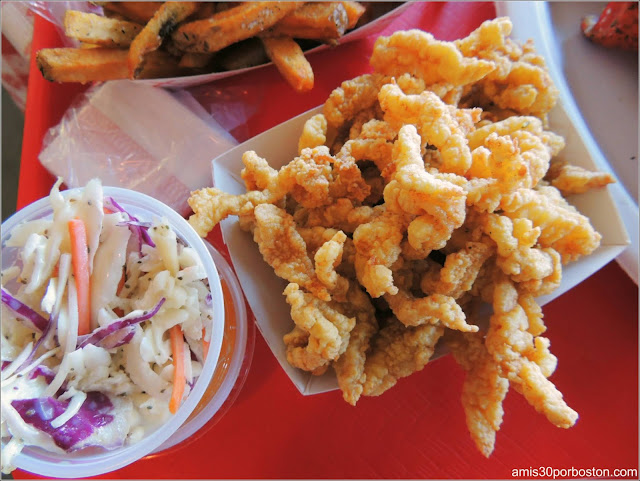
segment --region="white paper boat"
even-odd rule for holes
[[[330,370],[323,376],[314,376],[288,365],[282,337],[294,327],[289,308],[282,293],[287,282],[275,276],[272,268],[265,263],[250,234],[240,229],[236,217],[231,217],[221,223],[222,232],[238,277],[255,316],[258,327],[279,362],[299,391],[306,395],[337,389],[337,383],[334,372]],[[542,304],[549,302],[594,273],[617,256],[628,245],[629,239],[610,193],[605,188],[569,199],[580,211],[590,217],[593,225],[603,236],[601,246],[591,255],[565,267],[561,286],[552,294],[539,299]],[[253,150],[268,161],[272,167],[278,168],[287,163],[297,155],[297,142],[304,123],[310,116],[322,110],[318,107],[289,120],[237,146],[212,161],[214,185],[227,193],[240,194],[245,192],[244,184],[240,176],[242,165],[241,157],[246,150]],[[585,145],[582,137],[561,105],[557,105],[550,118],[551,130],[565,137],[566,147],[560,155],[573,163],[592,170],[596,169],[595,163]]]

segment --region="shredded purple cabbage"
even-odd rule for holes
[[[11,361],[5,360],[3,361],[2,361],[0,370],[4,370],[10,363],[11,365]]]
[[[141,253],[142,244],[145,243],[154,248],[155,244],[147,232],[149,225],[139,221],[139,219],[128,212],[111,197],[106,197],[104,200],[104,206],[111,210],[124,213],[129,217],[130,221],[123,223],[128,226],[132,233],[136,238],[138,242],[138,251]]]
[[[107,325],[95,330],[90,334],[79,336],[77,342],[77,347],[81,348],[89,344],[92,344],[100,347],[109,348],[110,343],[114,343],[113,347],[117,347],[131,341],[134,333],[131,327],[139,323],[149,319],[155,315],[163,304],[167,300],[163,297],[152,310],[139,317],[135,317],[127,319],[121,318]],[[121,337],[112,337],[117,333],[125,328],[133,332],[121,333]]]
[[[49,325],[50,322],[41,315],[9,293],[3,286],[1,289],[1,302],[23,319],[29,321],[32,325],[34,327],[41,332],[45,331]]]
[[[55,372],[50,368],[44,365],[39,365],[29,374],[29,379],[34,379],[41,375],[48,382],[46,383],[51,383],[55,376]]]
[[[60,401],[52,397],[14,400],[11,403],[25,422],[50,435],[57,446],[68,452],[73,451],[73,447],[93,434],[95,430],[110,423],[114,420],[113,411],[113,405],[108,397],[100,392],[93,391],[87,393],[87,397],[77,413],[73,416],[63,425],[57,428],[52,427],[51,423],[54,419],[63,414],[68,406],[69,401]]]

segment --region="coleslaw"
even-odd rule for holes
[[[12,472],[14,459],[25,446],[35,446],[57,453],[75,452],[87,448],[114,449],[137,442],[162,425],[188,396],[202,369],[211,335],[213,318],[212,299],[204,267],[195,250],[181,242],[165,218],[138,219],[119,205],[116,198],[104,197],[100,181],[95,179],[71,195],[63,196],[59,189],[62,180],[57,181],[48,197],[54,214],[49,218],[30,221],[17,226],[2,247],[20,251],[15,263],[2,271],[1,402],[2,473]],[[71,223],[82,225],[80,249]]]

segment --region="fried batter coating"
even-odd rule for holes
[[[426,90],[419,95],[405,95],[397,85],[387,84],[380,89],[379,100],[385,115],[385,120],[395,125],[412,124],[417,126],[423,143],[427,143],[434,146],[439,150],[442,160],[441,171],[464,175],[471,165],[471,155],[465,133],[458,122],[457,118],[440,98],[432,92]]]
[[[291,307],[291,315],[295,325],[294,331],[286,336],[287,350],[287,359],[293,365],[302,369],[313,371],[324,365],[320,360],[329,361],[337,359],[346,349],[349,342],[350,333],[355,324],[355,317],[347,317],[325,302],[308,293],[302,292],[297,283],[289,283],[284,292],[287,302]],[[302,338],[300,330],[308,334],[307,344],[303,346],[299,345]]]
[[[260,204],[254,209],[255,225],[253,236],[265,261],[273,268],[276,275],[293,283],[299,284],[322,300],[330,301],[330,296],[326,288],[318,278],[314,270],[311,260],[308,256],[304,241],[296,230],[293,218],[282,209],[270,204]]]
[[[294,214],[294,218],[299,226],[309,227],[322,226],[341,230],[347,233],[353,233],[359,225],[370,221],[376,216],[381,213],[382,208],[365,206],[356,207],[352,201],[346,198],[338,199],[333,204],[313,209],[300,208]]]
[[[481,59],[464,57],[452,42],[437,41],[431,34],[415,29],[406,31],[398,31],[387,37],[381,36],[376,40],[370,62],[375,71],[385,75],[398,77],[406,73],[423,80],[427,86],[438,84],[448,84],[454,86],[461,86],[476,82],[495,69],[493,63]]]
[[[422,291],[426,294],[442,294],[457,299],[470,290],[478,275],[485,261],[494,253],[494,249],[490,246],[484,243],[478,242],[466,242],[464,248],[456,252],[447,255],[444,265],[441,269],[432,269],[426,272],[422,277],[420,285]]]
[[[397,319],[406,326],[417,326],[425,324],[442,325],[450,329],[459,330],[467,332],[476,332],[479,328],[474,325],[470,325],[466,323],[465,315],[461,308],[452,297],[440,294],[432,294],[428,296],[420,298],[413,297],[409,292],[403,289],[398,289],[398,293],[394,295],[386,294],[385,298]]]
[[[463,223],[465,216],[465,190],[446,179],[431,174],[425,170],[419,151],[420,139],[413,125],[405,125],[401,129],[394,147],[393,155],[396,171],[383,192],[388,211],[404,213],[415,216],[408,227],[408,240],[412,247],[426,256],[432,250],[444,247],[452,232]]]
[[[323,145],[327,145],[327,121],[323,114],[316,114],[306,121],[304,125],[303,130],[298,142],[298,153],[300,154],[304,148],[312,148]]]
[[[408,328],[393,318],[372,340],[372,348],[366,359],[364,371],[365,380],[362,394],[366,396],[378,396],[396,384],[398,380],[424,368],[433,354],[437,342],[444,333],[444,327],[425,324],[420,326]]]
[[[390,268],[399,257],[401,250],[400,245],[407,227],[408,222],[405,215],[392,212],[383,207],[383,212],[368,222],[359,225],[352,236],[356,250],[355,263],[356,272],[358,280],[366,289],[370,296],[376,298],[386,293],[395,294],[399,291],[393,281],[393,274]]]
[[[312,149],[303,149],[300,155],[281,168],[278,175],[278,182],[286,191],[291,193],[292,197],[303,206],[312,208],[324,205],[328,202],[330,185],[332,178],[332,163],[334,159],[329,153],[328,147],[320,146]]]
[[[343,394],[345,401],[355,406],[363,391],[363,385],[366,378],[364,374],[366,354],[370,346],[370,340],[378,330],[378,325],[375,315],[375,310],[369,297],[355,282],[351,282],[346,301],[341,306],[345,315],[355,315],[356,323],[350,334],[349,342],[345,351],[333,364],[337,376],[338,384]]]
[[[540,365],[547,366],[555,364],[555,359],[546,360],[543,358],[552,356],[547,349],[548,345],[545,341],[535,343],[533,336],[528,330],[529,324],[526,312],[519,303],[519,295],[512,282],[501,276],[497,277],[494,289],[493,313],[485,342],[488,350],[499,365],[503,374],[524,396],[527,401],[538,411],[544,414],[550,422],[559,427],[567,428],[573,426],[579,415],[566,404],[561,394],[545,376]]]
[[[504,210],[504,214],[512,219],[521,218],[529,218],[535,227],[539,227],[541,231],[538,243],[543,247],[551,247],[561,255],[563,264],[576,260],[580,257],[591,253],[600,245],[601,235],[595,231],[588,218],[580,213],[564,199],[556,188],[549,186],[542,186],[537,189],[520,189],[503,197],[499,206]]]
[[[502,403],[509,389],[509,381],[501,375],[500,369],[486,349],[481,334],[463,334],[455,331],[451,336],[447,336],[447,344],[456,360],[466,372],[462,390],[462,402],[466,417],[466,423],[472,438],[480,452],[488,458],[494,449],[496,434],[502,423],[504,412]]]
[[[551,166],[547,172],[545,179],[550,181],[552,186],[556,188],[565,196],[584,193],[592,189],[600,188],[616,181],[611,174],[603,172],[593,172],[578,166],[573,165],[560,161],[552,162]]]
[[[494,133],[500,136],[510,136],[515,133],[525,131],[539,138],[549,151],[551,157],[555,156],[564,148],[565,144],[564,139],[560,136],[552,132],[544,130],[543,124],[541,120],[535,117],[529,116],[512,116],[505,119],[487,124],[472,131],[467,134],[469,146],[472,150],[480,146],[484,145],[485,139]]]
[[[486,234],[497,244],[497,254],[496,265],[507,275],[525,289],[538,295],[547,294],[557,288],[561,280],[562,269],[560,255],[553,249],[549,248],[541,249],[535,246],[541,232],[541,228],[534,228],[532,222],[525,218],[517,218],[512,220],[508,217],[495,214],[487,214],[485,228]]]
[[[480,80],[477,85],[489,101],[504,109],[512,109],[522,114],[543,117],[555,104],[560,93],[553,83],[543,58],[535,53],[531,40],[522,46],[506,37],[511,33],[512,25],[508,18],[502,17],[486,21],[466,38],[454,42],[464,56],[470,58],[485,59],[497,67],[485,77]]]
[[[385,80],[384,76],[377,74],[365,74],[353,79],[345,81],[331,93],[324,105],[323,110],[324,115],[330,128],[338,129],[348,121],[354,118],[359,111],[367,109],[373,106],[378,100],[378,91],[381,85]]]
[[[336,269],[342,261],[343,250],[345,242],[347,238],[343,231],[338,231],[332,238],[324,243],[316,252],[314,256],[315,268],[316,274],[319,279],[331,293],[334,300],[339,296],[344,297],[349,287],[349,281],[337,273]]]

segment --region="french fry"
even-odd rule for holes
[[[36,62],[44,78],[50,81],[61,82],[73,82],[86,83],[94,81],[101,81],[123,79],[128,78],[128,51],[124,49],[98,48],[53,48],[41,49],[36,56]],[[186,69],[180,67],[177,60],[167,52],[161,51],[154,51],[149,54],[139,78],[156,78],[171,77],[186,74]]]
[[[68,10],[65,14],[63,22],[66,35],[81,42],[109,47],[128,47],[137,34],[142,30],[142,26],[132,22],[104,17],[99,15],[72,10]]]
[[[163,3],[164,2],[127,2],[121,2],[117,1],[113,2],[92,2],[102,7],[106,15],[115,14],[125,19],[141,24],[146,24],[153,16]]]
[[[180,67],[194,69],[202,69],[206,67],[212,60],[216,53],[208,53],[204,54],[187,52],[180,59],[178,64]]]
[[[366,7],[362,3],[355,1],[342,1],[341,3],[345,9],[348,19],[348,23],[347,30],[353,29],[357,25],[358,21],[366,11]]]
[[[297,42],[289,37],[261,37],[266,52],[269,57],[289,84],[298,92],[305,92],[311,90],[314,84],[314,76],[312,68]]]
[[[275,25],[269,32],[274,36],[287,36],[295,38],[325,40],[337,39],[343,35],[349,24],[349,18],[346,10],[341,2],[312,2],[304,5],[286,16]]]
[[[179,60],[163,50],[156,50],[148,54],[142,70],[138,78],[142,79],[159,78],[165,78],[181,76],[189,73],[193,73],[193,71],[180,65]]]
[[[56,82],[76,82],[85,83],[95,81],[122,79],[127,78],[128,74],[127,65],[128,50],[124,49],[98,48],[47,48],[39,50],[36,56],[37,65],[45,79]]]
[[[303,5],[299,2],[294,2],[265,1],[263,2],[246,2],[224,11],[218,13],[207,19],[197,20],[183,24],[172,34],[173,41],[178,47],[187,52],[206,53],[216,52],[234,43],[254,36],[273,25],[289,13]]]
[[[128,65],[130,78],[138,78],[142,70],[145,59],[145,55],[159,48],[164,38],[182,21],[197,10],[198,6],[198,2],[165,2],[156,12],[151,20],[150,20],[135,38],[132,42],[129,50]]]
[[[223,49],[216,54],[216,63],[221,69],[226,71],[246,68],[267,63],[269,60],[262,43],[256,36],[251,38],[238,42]]]

